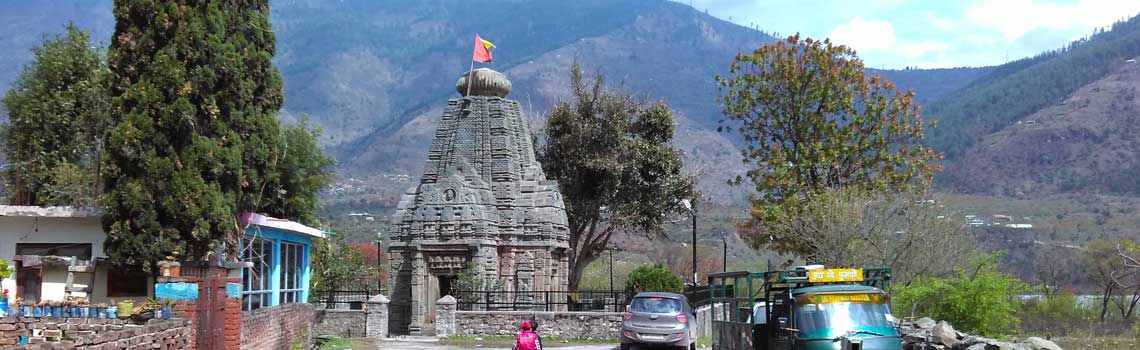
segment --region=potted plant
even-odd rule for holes
[[[33,310],[33,317],[39,318],[44,317],[45,317],[44,310],[45,310],[46,302],[45,301],[41,301],[35,304],[35,308]]]
[[[106,307],[105,315],[107,319],[116,318],[118,309],[117,307],[117,303],[112,299],[110,304]]]
[[[94,303],[90,307],[91,318],[104,318],[105,304],[101,303]]]
[[[117,310],[116,317],[120,319],[125,319],[130,318],[134,310],[134,302],[129,299],[117,302],[116,308]]]
[[[180,263],[176,261],[176,256],[172,255],[166,257],[166,260],[158,262],[157,265],[160,270],[160,276],[167,277],[176,277],[180,276]]]
[[[155,317],[155,313],[157,302],[152,298],[146,301],[141,305],[135,308],[131,314],[131,319],[136,321],[143,322],[150,319]]]
[[[52,309],[52,316],[58,318],[62,318],[64,309],[66,306],[64,302],[60,301],[51,301]]]
[[[3,289],[0,293],[0,317],[6,317],[13,313],[10,310],[8,299],[9,297],[9,289]]]
[[[52,303],[46,300],[42,300],[36,304],[40,307],[40,317],[52,317],[52,312],[53,310]]]
[[[162,303],[161,312],[161,319],[172,319],[172,311],[174,306],[176,305],[177,301],[173,299],[166,298],[162,300],[161,305]]]
[[[90,314],[87,312],[88,308],[88,302],[84,299],[77,299],[74,301],[73,316],[76,317],[86,318]]]
[[[87,299],[81,299],[77,301],[79,305],[78,305],[82,315],[82,317],[87,318],[93,318],[94,311],[94,307]]]
[[[0,259],[0,283],[2,283],[4,279],[10,278],[15,272],[15,268],[9,265],[9,262],[5,259]],[[8,294],[6,289],[4,294]],[[8,299],[4,298],[3,300],[5,301]]]
[[[32,317],[32,306],[30,302],[25,302],[23,298],[17,297],[15,303],[20,309],[20,315],[24,317]]]

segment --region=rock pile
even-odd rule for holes
[[[1042,338],[1032,337],[1017,342],[998,340],[975,336],[956,331],[950,324],[944,321],[935,321],[929,318],[923,318],[910,322],[904,322],[900,327],[904,342],[904,349],[911,350],[1064,350],[1051,341]]]

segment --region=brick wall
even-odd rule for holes
[[[75,318],[61,319],[13,317],[0,318],[0,350],[54,350],[59,349],[98,350],[139,350],[146,349],[181,350],[190,349],[191,331],[189,321],[183,319],[161,320],[151,320],[143,324],[133,324],[127,321],[117,320]],[[28,344],[17,345],[20,336],[28,337]]]
[[[314,309],[310,304],[296,303],[291,303],[282,305],[243,312],[240,322],[241,331],[240,350],[267,350],[290,349],[294,343],[299,342],[309,344],[314,320]]]

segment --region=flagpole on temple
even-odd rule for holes
[[[474,60],[472,59],[470,64],[470,68],[468,74],[468,80],[466,81],[467,89],[465,97],[470,97],[471,87],[473,84],[472,80],[473,78]]]

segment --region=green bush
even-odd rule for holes
[[[629,274],[626,283],[626,290],[636,293],[643,292],[662,292],[681,293],[683,289],[683,284],[676,274],[661,265],[654,265],[646,264],[638,267]]]
[[[970,268],[957,270],[954,276],[947,278],[918,278],[908,286],[897,289],[894,298],[894,305],[898,314],[913,314],[913,316],[924,316],[949,322],[956,328],[965,332],[994,337],[1011,333],[1018,324],[1017,314],[1021,305],[1017,296],[1028,291],[1029,287],[1018,279],[998,271],[997,262],[1003,253],[974,255],[970,260]]]
[[[1096,315],[1092,310],[1081,308],[1073,294],[1065,292],[1040,299],[1029,300],[1022,306],[1020,330],[1022,334],[1053,337],[1071,335],[1083,325],[1089,325],[1093,323]]]

